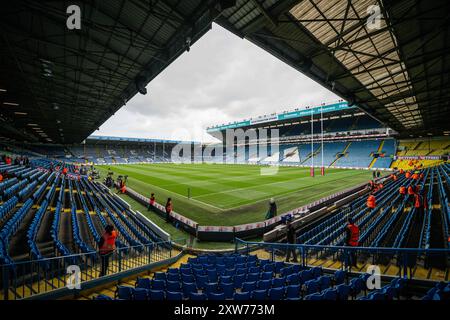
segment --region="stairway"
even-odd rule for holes
[[[321,146],[319,146],[315,151],[314,149],[313,153],[310,152],[301,163],[302,164],[306,163],[307,161],[311,159],[312,156],[316,156],[320,151],[321,150]]]
[[[377,150],[378,155],[380,152],[381,154],[385,141],[385,140],[382,140]],[[372,168],[378,158],[376,158],[374,157],[369,165],[369,169]]]
[[[345,157],[346,150],[347,151],[351,144],[351,142],[349,142],[341,153],[344,154]],[[341,157],[336,157],[336,159],[328,166],[330,167],[334,165]]]

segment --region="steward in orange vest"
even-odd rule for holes
[[[359,240],[360,232],[359,228],[354,222],[352,218],[348,218],[348,224],[346,228],[346,237],[345,242],[347,246],[352,247],[357,247],[359,244]],[[352,249],[349,253],[349,259],[350,257],[349,265],[352,266],[357,267],[357,258],[356,251]]]
[[[99,246],[99,253],[101,257],[101,268],[100,277],[106,275],[107,273],[109,262],[109,258],[116,248],[115,243],[117,237],[117,233],[112,225],[105,226],[105,232],[100,239]]]
[[[372,194],[370,194],[367,200],[367,206],[368,208],[373,209],[376,207],[376,199],[374,195]]]

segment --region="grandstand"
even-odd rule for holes
[[[0,68],[0,300],[54,299],[218,301],[317,300],[449,300],[450,287],[450,141],[447,121],[449,117],[448,38],[448,2],[444,1],[297,1],[238,0],[234,1],[118,1],[83,3],[83,29],[67,30],[65,3],[17,1],[4,9],[0,23],[2,30]],[[147,94],[146,85],[199,40],[214,23],[253,43],[338,95],[339,101],[292,107],[287,110],[210,126],[205,131],[217,140],[213,143],[94,135],[96,130],[137,94]],[[383,18],[376,30],[367,25],[367,6],[377,6]],[[117,232],[111,252],[104,254],[105,231],[112,227]],[[379,277],[381,285],[373,288],[370,284],[372,277]],[[350,220],[357,226],[358,232],[352,234]],[[230,130],[237,135],[227,141]]]

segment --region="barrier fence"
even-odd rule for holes
[[[260,256],[275,261],[285,260],[289,250],[292,259],[294,251],[297,256],[298,263],[305,267],[320,266],[334,270],[347,270],[351,272],[367,272],[375,267],[379,268],[380,275],[391,276],[398,276],[411,279],[449,281],[450,249],[391,248],[387,247],[354,247],[313,245],[278,243],[254,242],[245,241],[241,239],[235,239],[235,250],[245,254],[256,253]]]
[[[92,252],[37,260],[17,262],[10,264],[0,265],[1,276],[0,281],[1,292],[0,293],[0,300],[13,300],[27,298],[40,294],[65,287],[79,289],[82,283],[84,282],[101,278],[100,274],[102,266],[102,257],[96,252]],[[143,245],[121,248],[117,248],[114,252],[109,255],[107,273],[103,277],[134,269],[171,258],[175,255],[172,248],[172,241],[166,241]]]

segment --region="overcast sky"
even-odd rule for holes
[[[100,127],[94,134],[127,137],[173,139],[177,140],[214,141],[206,132],[206,126],[226,123],[275,112],[279,112],[309,105],[317,105],[323,102],[332,102],[339,99],[336,95],[248,41],[238,37],[214,23],[213,28],[192,46],[190,52],[186,52],[169,66],[148,85],[146,95],[137,94],[119,111]]]

